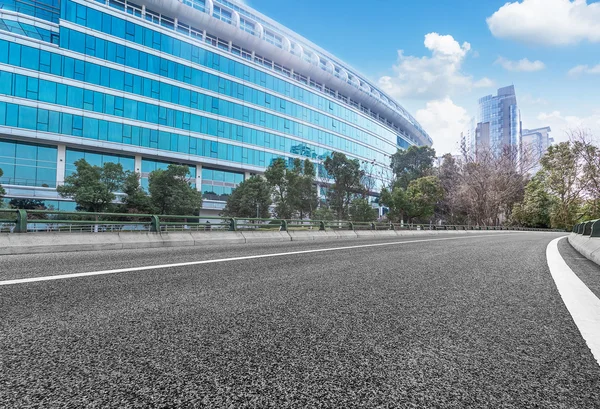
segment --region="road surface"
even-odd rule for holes
[[[564,303],[548,267],[546,251],[549,243],[561,234],[545,233],[494,233],[468,236],[446,235],[363,241],[354,240],[199,248],[128,250],[0,257],[0,408],[32,407],[216,407],[297,408],[310,407],[487,407],[600,408],[600,368]],[[600,288],[600,268],[581,258],[564,239],[557,245],[563,258],[597,296]]]

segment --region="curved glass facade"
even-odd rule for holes
[[[33,197],[56,201],[56,188],[73,169],[73,162],[82,157],[97,165],[111,160],[140,173],[145,187],[149,172],[175,162],[190,165],[192,182],[204,194],[206,208],[219,209],[227,196],[249,173],[262,173],[274,158],[311,158],[317,165],[335,150],[360,160],[373,182],[373,194],[389,177],[390,154],[414,144],[431,144],[428,136],[403,108],[329,56],[309,49],[302,37],[288,37],[289,33],[245,6],[224,1],[176,0],[142,2],[71,0],[9,2],[0,12],[0,167],[5,171],[1,182],[11,197]],[[168,15],[170,10],[181,10],[188,7],[190,12]],[[257,45],[257,37],[264,41]]]

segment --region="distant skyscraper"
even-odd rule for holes
[[[476,157],[478,152],[489,149],[496,155],[500,153],[505,146],[510,146],[519,147],[521,142],[521,120],[514,87],[513,85],[498,89],[497,96],[489,95],[479,99],[479,106],[477,118],[477,124],[475,127],[475,138],[472,144]]]
[[[531,173],[534,174],[542,168],[539,162],[542,156],[544,155],[548,148],[554,141],[550,136],[551,128],[549,127],[542,127],[544,128],[528,129],[522,129],[522,151],[527,153],[528,159],[532,166]]]

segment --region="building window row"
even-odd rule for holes
[[[0,139],[0,168],[3,172],[3,176],[0,179],[0,184],[46,187],[56,187],[57,163],[57,147]]]
[[[188,84],[197,86],[238,99],[242,100],[313,123],[318,126],[357,140],[371,143],[374,138],[375,146],[379,144],[377,137],[384,137],[388,143],[395,144],[396,134],[389,131],[383,135],[369,134],[358,128],[340,121],[333,116],[325,115],[289,101],[221,77],[198,70],[161,58],[156,57],[128,48],[121,48],[111,43],[105,44],[105,40],[90,37],[73,30],[63,29],[62,41],[65,45],[72,44],[76,51],[83,51],[87,54],[118,63],[124,62],[133,68],[145,69],[158,75],[169,77]],[[130,92],[144,90],[144,95],[179,104],[181,103],[181,96],[185,97],[182,104],[189,106],[189,96],[197,94],[193,91],[95,64],[60,56],[58,60],[50,59],[50,69],[53,74],[67,71],[75,73],[69,77],[75,79]],[[33,58],[39,50],[17,45],[11,45],[8,58],[14,64],[20,63],[22,59],[18,55],[22,47]],[[317,105],[321,111],[331,112],[335,110],[334,103],[325,99],[318,99]],[[371,123],[353,114],[347,120],[355,119],[365,125]],[[53,63],[65,65],[63,69],[52,66]],[[48,60],[47,56],[40,56],[40,61]],[[46,65],[38,69],[43,71],[47,69]],[[348,110],[344,110],[348,115],[352,112]],[[175,99],[170,98],[172,94],[176,95]],[[0,40],[0,50],[3,45]]]
[[[222,137],[226,134],[236,132],[235,129],[252,129],[226,122],[162,106],[82,88],[12,73],[0,71],[0,93],[7,95],[69,107],[77,109],[82,108],[89,111],[186,130]],[[215,114],[294,136],[326,144],[333,148],[367,157],[382,159],[384,155],[364,145],[360,145],[333,134],[292,121],[284,117],[277,116],[213,97],[194,94],[190,98],[193,109]]]
[[[1,8],[5,10],[9,10],[21,13],[55,23],[59,23],[60,13],[60,0],[3,0],[2,3]]]
[[[200,70],[159,57],[72,30],[61,28],[61,42],[63,47],[128,66],[198,86],[203,87],[202,77],[208,75],[221,84],[231,82],[219,76],[208,74]],[[375,122],[367,120],[350,111],[343,108],[329,100],[319,97],[311,98],[315,94],[310,94],[299,88],[270,76],[233,61],[222,58],[215,54],[211,53],[203,57],[197,55],[196,59],[202,64],[222,72],[238,77],[283,94],[291,95],[316,107],[320,110],[332,114],[338,113],[337,117],[346,114],[346,120],[352,120],[377,135],[385,138],[389,141],[395,140],[397,134],[380,127]],[[10,50],[10,58],[11,64],[16,64],[19,60],[18,52],[20,45],[15,45],[16,51]],[[80,77],[83,77],[82,73],[87,65],[78,60],[74,60],[76,72],[79,64]],[[38,49],[28,50],[32,55],[36,53]],[[95,75],[91,75],[89,81],[94,81]],[[67,56],[64,61],[74,61]],[[0,50],[3,45],[0,40]],[[366,140],[366,136],[359,139]],[[222,63],[231,63],[226,66]]]
[[[6,126],[85,138],[180,153],[266,168],[276,157],[287,157],[286,152],[292,152],[299,145],[298,141],[293,141],[286,138],[277,138],[264,132],[253,130],[247,133],[245,128],[240,134],[240,127],[234,132],[223,133],[224,137],[249,143],[263,144],[264,148],[278,150],[282,153],[274,153],[247,147],[227,144],[223,141],[214,141],[157,129],[153,129],[67,113],[9,103],[0,102],[0,126]],[[313,150],[314,160],[322,160],[332,152],[318,147]]]
[[[218,37],[209,34],[205,34],[207,39],[204,41],[208,44],[226,51],[231,52],[230,43],[226,40],[220,42]],[[389,105],[395,110],[399,112],[405,117],[421,132],[425,135],[423,130],[409,113],[386,98],[383,102]],[[395,124],[378,114],[365,107],[362,111],[367,113],[373,118],[394,129],[399,132],[401,132],[400,128]],[[265,31],[265,40],[270,43],[282,49],[282,38],[273,32]],[[361,86],[358,86],[357,82],[349,77],[346,81],[351,85],[363,90],[371,94],[375,97],[370,87],[366,83],[360,82]],[[276,69],[273,62],[265,62],[265,59],[259,56],[254,62],[275,71]],[[222,18],[224,9],[217,6],[213,7],[218,12],[213,11],[213,16],[227,22],[232,16]],[[197,35],[193,35],[185,30],[177,29],[168,25],[166,27],[188,35],[192,37],[199,37]],[[333,70],[322,61],[324,61],[321,57],[321,64],[323,69],[335,75]],[[282,74],[295,79],[290,73],[294,71],[288,68],[279,72]],[[162,18],[157,18],[147,20],[165,27],[162,23]],[[336,94],[328,93],[324,89],[314,87],[318,90],[336,98]],[[84,8],[86,7],[72,2],[68,6],[75,6]],[[341,79],[338,68],[337,76]],[[89,11],[96,11],[92,9],[85,8]],[[201,30],[195,30],[197,34]],[[239,50],[240,46],[234,46]],[[246,32],[245,28],[241,28]],[[404,136],[410,137],[408,134]]]
[[[11,33],[21,35],[51,43],[58,44],[59,40],[58,33],[29,24],[7,19],[0,19],[0,30],[11,32]]]

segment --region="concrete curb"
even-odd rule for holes
[[[241,234],[245,239],[246,243],[257,243],[280,242],[291,241],[291,237],[287,232],[275,231],[242,231]]]
[[[597,264],[600,265],[600,238],[593,238],[574,233],[571,233],[568,237],[569,243],[581,254],[585,257]]]
[[[325,240],[329,240],[338,238],[332,232],[328,231],[313,230],[303,231],[296,231],[292,230],[287,232],[292,241],[302,241]]]
[[[301,231],[216,231],[158,233],[140,233],[132,232],[122,233],[46,233],[24,234],[0,234],[0,255],[36,254],[81,251],[97,251],[168,247],[182,247],[258,243],[298,241],[369,239],[392,239],[400,237],[419,237],[450,233],[459,234],[471,234],[494,233],[491,231],[477,231],[383,230],[378,231],[374,230],[333,230],[321,231],[317,230]],[[600,262],[600,238],[598,244],[589,254],[596,252],[594,256]],[[579,240],[591,240],[586,237],[574,235]],[[495,233],[516,233],[516,231],[496,231]]]

